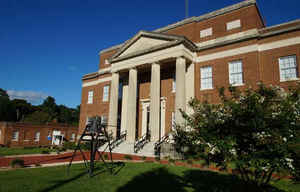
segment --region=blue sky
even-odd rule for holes
[[[121,43],[134,35],[140,30],[153,30],[184,19],[185,0],[105,0],[0,0],[0,88],[8,90],[11,96],[28,99],[32,104],[39,104],[47,95],[55,98],[57,103],[73,107],[80,104],[81,96],[81,77],[85,74],[98,70],[99,51],[110,46]],[[266,21],[268,26],[290,21],[300,18],[300,0],[288,0],[284,1],[274,0],[257,0],[261,12]],[[189,16],[198,16],[239,2],[242,0],[189,0]]]

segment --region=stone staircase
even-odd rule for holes
[[[134,153],[134,143],[126,141],[125,141],[121,143],[112,150],[112,152],[116,153],[132,155],[144,156],[151,157],[155,157],[154,152],[154,142],[150,142],[146,143],[142,149],[137,153]],[[104,150],[106,151],[104,152],[109,152],[109,150],[110,149],[106,148],[107,144],[105,144],[99,148],[99,151],[103,151]]]

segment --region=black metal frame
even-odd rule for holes
[[[145,145],[147,143],[150,141],[150,132],[148,131],[147,130],[146,134],[143,135],[140,139],[135,141],[134,146],[134,153],[136,153],[142,149]]]
[[[95,157],[97,152],[99,156],[98,160],[102,160],[102,161],[107,169],[112,173],[112,169],[109,169],[109,168],[105,161],[103,157],[103,154],[108,147],[109,149],[111,163],[113,163],[112,154],[112,148],[111,139],[106,129],[107,128],[107,124],[101,124],[101,121],[99,117],[94,117],[87,125],[83,133],[77,143],[77,145],[73,153],[72,157],[70,161],[67,169],[69,174],[69,171],[77,151],[79,150],[83,158],[85,167],[88,169],[89,176],[92,177],[93,175],[95,164]],[[82,142],[90,142],[90,157],[89,168],[88,165],[88,161],[83,152],[80,146]],[[101,152],[97,151],[99,147],[105,145],[103,144],[107,143],[107,145],[105,149]]]

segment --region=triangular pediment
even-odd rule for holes
[[[148,37],[140,37],[139,39],[127,48],[124,52],[119,55],[120,57],[139,51],[149,49],[149,48],[163,44],[170,41],[158,39],[156,39]]]
[[[185,38],[181,36],[165,34],[155,32],[151,32],[141,31],[129,40],[119,49],[115,55],[113,55],[112,59],[122,58],[123,57],[127,57],[128,55],[132,55],[138,52],[147,52],[147,49],[148,50],[174,42],[183,41]]]

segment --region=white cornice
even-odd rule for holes
[[[195,57],[195,62],[203,62],[212,60],[219,59],[232,56],[239,55],[251,52],[258,51],[260,52],[269,50],[279,48],[300,44],[300,37],[295,37],[293,38],[292,38],[276,41],[269,43],[259,44],[255,44],[237,48],[224,51],[216,52],[214,53],[201,56],[198,56],[196,59]]]

